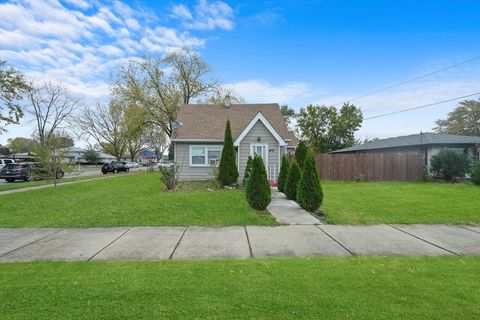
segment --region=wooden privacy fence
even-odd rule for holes
[[[325,180],[370,181],[419,181],[423,180],[424,174],[424,160],[421,153],[410,153],[381,152],[377,153],[339,154],[316,154],[316,165],[321,178]]]

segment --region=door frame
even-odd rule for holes
[[[265,157],[264,162],[266,171],[268,172],[269,156],[268,157],[269,151],[269,145],[264,143],[251,143],[250,146],[250,156],[254,157],[254,147],[260,146],[265,148]]]

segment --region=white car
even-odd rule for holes
[[[160,168],[167,168],[175,166],[175,163],[174,162],[166,161],[160,161],[158,162],[157,163],[157,167]]]
[[[140,165],[136,162],[128,162],[124,163],[124,166],[127,168],[138,168],[139,166]]]
[[[7,165],[8,164],[14,163],[16,162],[12,159],[0,159],[0,169],[1,169]]]

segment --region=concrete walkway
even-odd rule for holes
[[[279,224],[292,225],[313,225],[322,224],[319,220],[303,209],[294,201],[288,200],[284,194],[276,190],[276,188],[272,188],[272,200],[270,204],[267,209],[275,218]]]
[[[75,228],[6,228],[0,229],[0,262],[51,260],[73,261],[78,260],[145,260],[249,258],[277,256],[305,257],[310,256],[342,256],[395,255],[418,256],[453,255],[480,255],[480,226],[428,225],[381,225],[361,226],[339,225],[291,225],[272,227],[251,226],[217,227],[163,227]]]

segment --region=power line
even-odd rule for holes
[[[354,97],[346,101],[340,102],[333,105],[334,106],[340,105],[341,104],[369,96],[381,92],[385,91],[389,89],[397,87],[417,80],[422,79],[441,72],[448,70],[473,61],[478,60],[480,59],[480,56],[476,56],[476,57],[463,61],[459,63],[442,68],[426,74],[421,75],[411,79],[407,80],[394,84],[388,86],[365,94]]]
[[[438,102],[428,104],[410,108],[392,112],[378,115],[365,118],[362,120],[368,120],[387,116],[410,111],[424,108],[444,103],[454,101],[460,99],[471,97],[476,95],[480,95],[480,92],[462,96],[449,99],[440,101]]]

